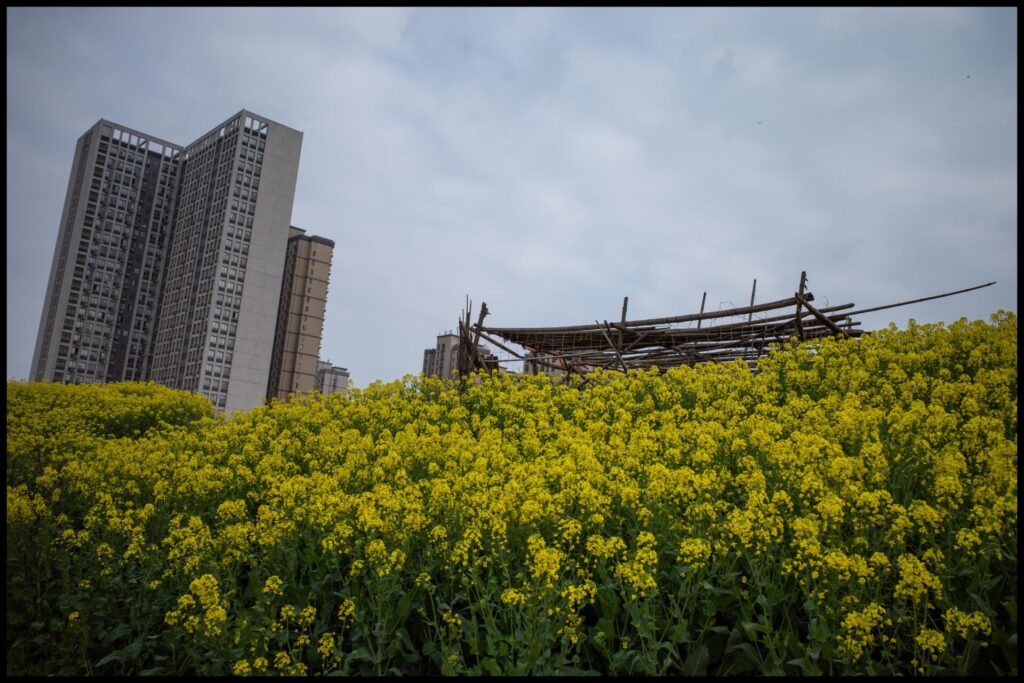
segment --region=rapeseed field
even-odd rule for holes
[[[1017,318],[1002,310],[988,321],[886,328],[860,339],[788,346],[759,361],[757,373],[740,363],[646,372],[594,373],[587,382],[495,373],[453,383],[416,376],[338,395],[301,397],[222,420],[203,397],[150,384],[77,386],[7,383],[7,674],[25,674],[602,674],[1009,675],[1017,674]]]

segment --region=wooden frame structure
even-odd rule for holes
[[[756,278],[749,306],[704,312],[705,292],[699,313],[644,320],[626,320],[628,297],[623,300],[621,319],[616,322],[602,321],[574,326],[521,328],[484,326],[483,321],[489,313],[486,303],[482,303],[478,320],[471,324],[472,303],[468,301],[459,322],[458,370],[461,377],[475,370],[490,370],[504,363],[522,361],[544,370],[584,375],[599,368],[621,370],[657,368],[661,369],[712,362],[745,361],[753,367],[758,359],[769,352],[772,345],[784,344],[793,338],[803,341],[832,336],[859,337],[865,333],[854,319],[855,315],[936,299],[990,286],[996,282],[908,301],[856,310],[853,303],[817,308],[813,294],[807,290],[806,270],[801,275],[798,289],[792,297],[755,305]],[[482,340],[509,354],[510,358],[498,359],[480,346]],[[509,343],[527,350],[523,353],[511,349]],[[730,318],[742,318],[738,321],[722,321]],[[766,315],[755,320],[754,313]]]

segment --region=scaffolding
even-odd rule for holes
[[[830,337],[854,338],[865,334],[853,316],[959,294],[990,286],[996,282],[912,300],[856,310],[853,303],[816,307],[814,294],[807,290],[807,271],[801,273],[798,289],[792,297],[755,305],[756,278],[752,289],[750,305],[715,311],[705,311],[706,291],[698,313],[643,320],[627,320],[628,296],[623,299],[620,321],[595,320],[593,324],[553,327],[490,327],[482,323],[490,312],[486,303],[482,303],[477,321],[471,324],[472,304],[468,299],[459,321],[458,371],[462,377],[475,370],[487,371],[504,363],[520,362],[546,371],[584,375],[598,369],[623,370],[657,368],[661,370],[686,365],[743,360],[752,367],[775,346],[794,339],[801,341]],[[482,340],[511,356],[498,359],[481,345]],[[517,345],[526,351],[516,351],[509,345]]]

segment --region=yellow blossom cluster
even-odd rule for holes
[[[876,631],[880,630],[885,622],[885,609],[876,603],[871,603],[862,610],[849,613],[843,620],[841,625],[844,632],[838,638],[840,647],[850,656],[853,662],[857,662],[868,651],[873,647],[876,641]],[[891,618],[887,623],[892,624]]]

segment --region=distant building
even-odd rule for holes
[[[424,350],[424,357],[423,361],[422,374],[426,376],[433,376],[434,372],[436,353],[436,348],[429,348]]]
[[[424,349],[423,374],[427,376],[434,376],[446,379],[452,379],[457,377],[459,373],[458,361],[459,345],[459,336],[449,332],[438,336],[435,348]],[[484,363],[486,370],[499,369],[498,357],[486,349],[479,348],[480,356]]]
[[[329,361],[324,361],[318,360],[317,367],[316,386],[316,390],[324,395],[336,393],[346,394],[348,389],[350,376],[347,368],[332,365]]]
[[[443,379],[454,379],[458,373],[458,358],[459,336],[450,332],[448,332],[437,336],[435,349],[425,349],[424,354],[424,364],[423,375],[439,377]]]
[[[268,399],[285,400],[292,392],[308,393],[318,388],[319,357],[334,241],[313,235],[306,235],[304,230],[291,225],[289,232],[274,341],[267,395]]]

